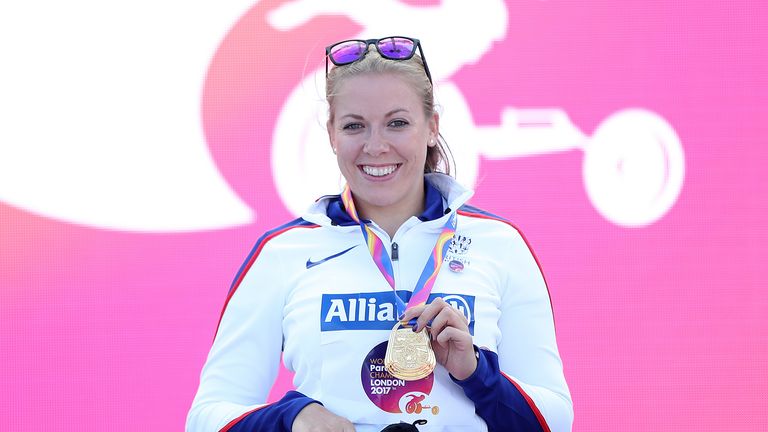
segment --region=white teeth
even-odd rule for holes
[[[393,165],[381,167],[376,167],[364,165],[362,168],[365,173],[372,176],[377,177],[385,176],[390,174],[397,169],[397,165]]]

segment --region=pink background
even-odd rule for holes
[[[638,105],[661,115],[677,132],[685,153],[685,181],[675,205],[659,221],[637,229],[618,226],[601,217],[587,198],[582,178],[583,153],[577,150],[506,160],[481,160],[477,192],[471,203],[514,220],[525,232],[545,270],[556,314],[558,340],[574,402],[576,431],[651,430],[768,431],[768,410],[764,396],[768,383],[768,294],[761,270],[768,259],[768,191],[765,167],[768,162],[768,9],[762,1],[509,1],[508,34],[474,65],[465,66],[451,78],[465,95],[476,124],[496,125],[505,106],[561,106],[588,136],[609,113]],[[181,430],[229,285],[241,263],[260,234],[292,217],[281,203],[272,180],[270,149],[273,128],[283,102],[300,78],[309,45],[321,66],[322,45],[357,34],[359,28],[343,17],[318,17],[293,32],[278,32],[265,25],[264,13],[282,2],[268,0],[254,5],[223,35],[204,82],[200,106],[202,127],[212,156],[228,184],[259,214],[254,224],[226,229],[168,234],[108,230],[58,221],[0,202],[0,430]],[[283,375],[273,397],[290,385]]]

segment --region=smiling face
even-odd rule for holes
[[[410,216],[417,215],[423,210],[423,178],[428,147],[433,146],[438,135],[438,117],[436,113],[426,114],[422,100],[408,81],[393,73],[377,74],[368,73],[348,78],[339,88],[331,106],[331,116],[327,126],[331,145],[335,152],[340,170],[351,188],[358,211],[363,218],[372,219],[382,226],[394,222],[401,223]]]

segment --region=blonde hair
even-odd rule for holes
[[[370,46],[366,55],[363,59],[347,65],[333,67],[329,72],[326,79],[326,99],[329,105],[329,121],[333,122],[334,116],[333,108],[334,98],[342,84],[349,78],[364,74],[397,74],[410,84],[421,100],[425,116],[430,117],[435,111],[433,87],[427,76],[420,55],[416,54],[409,60],[391,60],[383,58],[374,47]],[[439,134],[436,145],[428,147],[424,170],[425,173],[440,172],[451,175],[452,168],[452,155],[444,138]]]

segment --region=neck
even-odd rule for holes
[[[402,215],[388,215],[377,213],[371,216],[367,215],[360,216],[366,219],[368,219],[374,222],[388,234],[390,238],[393,238],[396,232],[402,224],[412,216],[419,214],[417,213]]]
[[[411,217],[420,215],[424,210],[424,197],[423,188],[421,188],[421,192],[413,203],[399,203],[387,206],[370,206],[365,203],[356,201],[356,206],[360,217],[374,222],[380,227],[392,238],[401,225]]]

